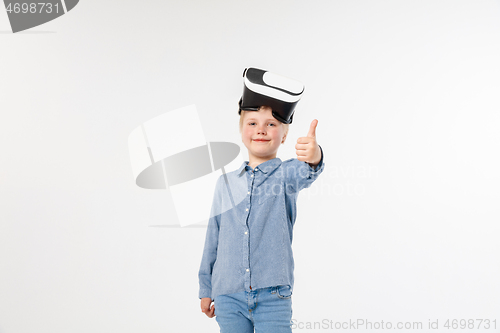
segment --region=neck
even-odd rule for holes
[[[260,164],[272,159],[276,158],[276,153],[272,155],[270,155],[265,157],[249,156],[249,161],[248,165],[252,168],[254,168]]]

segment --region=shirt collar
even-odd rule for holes
[[[262,163],[257,166],[258,169],[267,174],[268,173],[274,171],[277,167],[281,165],[282,162],[280,158],[274,158]],[[247,166],[250,168],[252,168],[248,166],[249,161],[244,161],[241,165],[237,170],[237,175],[240,176],[243,174],[243,170],[245,170]]]

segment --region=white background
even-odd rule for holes
[[[500,329],[499,247],[500,189],[500,1],[422,1],[104,1],[82,0],[73,10],[58,19],[22,33],[12,34],[6,12],[0,9],[0,332],[218,332],[218,324],[201,313],[198,296],[198,272],[206,229],[156,227],[178,223],[169,191],[140,189],[134,183],[126,142],[130,132],[143,122],[167,111],[196,103],[207,141],[241,142],[238,130],[237,104],[242,90],[242,73],[245,66],[262,68],[302,81],[307,89],[297,109],[286,145],[281,148],[278,157],[285,159],[295,157],[294,144],[298,137],[306,135],[311,121],[318,118],[317,139],[324,149],[326,169],[311,188],[300,193],[294,237],[295,277],[293,317],[297,322],[367,320],[374,322],[421,321],[426,329],[429,318],[442,326],[446,319],[496,319]],[[329,331],[294,329],[298,332]]]

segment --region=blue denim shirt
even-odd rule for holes
[[[209,297],[214,300],[215,296],[288,284],[293,290],[294,278],[294,263],[292,249],[293,228],[296,217],[296,202],[299,191],[310,186],[324,170],[323,152],[320,146],[322,155],[321,160],[315,169],[307,163],[294,158],[283,162],[278,158],[271,159],[252,169],[246,160],[237,170],[220,176],[217,181],[212,206],[199,273],[199,299]]]

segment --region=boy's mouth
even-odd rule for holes
[[[271,140],[256,139],[252,140],[258,142],[266,142]]]

